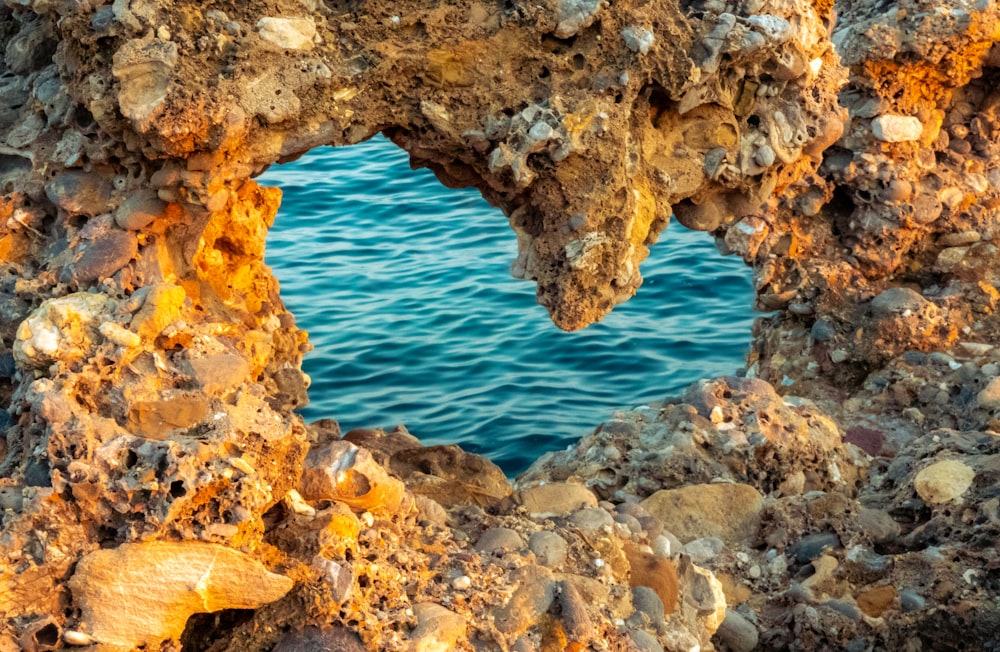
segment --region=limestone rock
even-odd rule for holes
[[[220,611],[226,609],[254,609],[284,596],[295,584],[291,579],[268,572],[261,564],[242,553],[219,545],[196,542],[149,542],[122,545],[115,549],[95,551],[83,557],[69,581],[74,603],[81,611],[81,629],[102,644],[133,647],[157,647],[163,641],[179,638],[191,614]]]
[[[99,330],[100,326],[118,308],[115,301],[101,294],[77,293],[44,301],[18,328],[13,350],[15,360],[21,367],[43,369],[57,360],[78,360],[86,358],[91,352],[94,346],[102,340]]]
[[[291,18],[263,17],[257,23],[258,32],[261,38],[283,49],[296,50],[310,50],[314,45],[313,40],[316,34],[316,27],[314,21],[310,18]]]
[[[657,492],[641,503],[644,508],[663,522],[664,527],[685,543],[703,537],[717,537],[728,543],[751,542],[759,530],[763,498],[756,489],[748,485],[719,483],[695,485]]]
[[[172,80],[179,58],[178,48],[176,42],[149,37],[127,41],[114,55],[113,73],[119,84],[118,103],[122,113],[142,130],[147,123],[161,108],[167,96],[168,87]]]
[[[550,483],[526,488],[521,490],[518,494],[519,501],[528,511],[532,518],[547,518],[567,516],[580,508],[597,506],[597,498],[582,485],[574,483]]]

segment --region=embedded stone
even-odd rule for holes
[[[403,503],[406,490],[402,482],[390,476],[372,457],[370,451],[341,440],[328,442],[311,448],[306,458],[299,486],[299,492],[305,500],[334,500],[344,503],[356,511],[367,511],[392,514],[399,511]]]
[[[257,23],[258,32],[261,38],[283,49],[296,50],[311,50],[314,44],[313,40],[316,34],[316,27],[314,21],[310,18],[291,18],[263,17]]]
[[[108,205],[112,192],[112,187],[109,181],[102,175],[79,171],[67,171],[57,175],[45,185],[45,192],[50,201],[71,214],[81,214],[89,216],[95,216],[108,211]]]
[[[883,114],[872,120],[871,125],[874,136],[879,140],[886,142],[905,142],[919,140],[923,131],[923,125],[917,117],[889,114]]]
[[[676,489],[660,490],[639,504],[662,521],[664,527],[684,543],[704,537],[716,537],[727,543],[751,543],[757,535],[760,524],[760,513],[763,507],[763,497],[753,486],[742,484],[719,483],[686,486]]]
[[[24,368],[44,369],[56,361],[71,361],[85,359],[102,339],[99,328],[117,308],[117,302],[103,294],[76,293],[46,300],[18,327],[13,348],[14,358],[18,365]]]
[[[147,37],[142,39],[134,39],[126,42],[114,53],[112,71],[119,84],[118,101],[121,112],[127,118],[135,122],[141,130],[147,125],[147,121],[163,107],[179,58],[177,42]]]
[[[914,480],[914,487],[919,496],[928,503],[941,504],[951,502],[961,497],[970,487],[975,476],[975,471],[963,462],[956,460],[943,460],[930,465],[918,472]]]
[[[597,506],[597,497],[582,484],[572,483],[549,483],[522,489],[518,494],[519,501],[528,511],[532,519],[540,519],[567,516],[580,508]]]
[[[254,609],[283,597],[294,585],[293,580],[270,572],[260,563],[246,554],[220,545],[193,541],[183,542],[154,541],[142,543],[126,543],[117,548],[97,550],[86,555],[81,559],[68,583],[75,605],[81,612],[80,627],[101,644],[158,649],[163,641],[179,639],[191,615],[231,609]]]
[[[120,228],[128,230],[141,230],[150,224],[166,210],[167,204],[161,200],[153,190],[141,190],[132,194],[120,205],[115,214],[115,221]]]

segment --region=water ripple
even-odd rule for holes
[[[672,225],[642,267],[645,281],[637,296],[599,323],[575,334],[558,331],[534,299],[534,285],[509,278],[509,265],[516,252],[515,238],[502,215],[472,190],[445,190],[427,170],[410,171],[405,153],[379,137],[351,148],[316,150],[292,163],[271,168],[259,182],[283,188],[284,201],[267,243],[267,262],[280,280],[283,298],[316,347],[303,364],[313,380],[305,418],[334,417],[346,428],[403,424],[427,443],[454,443],[489,456],[513,474],[544,451],[569,445],[619,408],[661,399],[697,379],[731,372],[740,366],[748,346],[751,322],[749,270],[737,259],[719,257],[709,237]]]

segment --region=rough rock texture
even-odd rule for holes
[[[73,647],[213,650],[381,649],[574,650],[809,649],[995,649],[1000,628],[996,539],[1000,531],[1000,370],[997,247],[1000,176],[1000,7],[997,3],[768,0],[461,2],[292,1],[230,2],[7,0],[0,8],[0,577],[0,650]],[[753,266],[760,320],[745,374],[699,383],[682,396],[616,415],[570,451],[546,455],[513,485],[488,461],[447,446],[424,448],[404,430],[341,432],[329,419],[308,426],[292,411],[308,399],[300,358],[310,345],[282,304],[262,252],[281,194],[252,182],[252,175],[317,146],[354,144],[382,131],[450,186],[475,186],[508,216],[519,245],[512,273],[537,282],[539,300],[559,327],[573,330],[599,319],[640,287],[639,265],[673,216]],[[176,600],[144,624],[114,617],[104,592],[120,586],[140,596],[141,569],[173,575],[171,562],[199,578],[166,577]],[[671,517],[651,513],[664,496],[688,496],[710,485],[704,496],[749,496],[717,510],[695,499],[673,500]],[[124,573],[106,581],[103,570],[116,559]]]

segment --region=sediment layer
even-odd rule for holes
[[[996,648],[1000,368],[996,245],[1000,182],[1000,6],[988,0],[976,3],[778,1],[653,3],[546,0],[540,3],[212,2],[8,0],[0,13],[0,428],[0,650],[57,648],[233,650],[376,649],[382,650],[939,649]],[[615,415],[570,451],[545,455],[512,485],[491,462],[451,447],[424,447],[404,429],[340,432],[334,420],[305,425],[293,410],[306,402],[309,380],[299,369],[309,341],[285,309],[262,253],[281,195],[251,180],[266,167],[322,145],[349,145],[383,132],[448,186],[475,186],[508,216],[519,243],[513,274],[537,282],[539,300],[559,328],[577,329],[597,320],[640,288],[640,264],[671,219],[709,234],[753,268],[759,318],[743,376],[704,381],[679,397]]]

